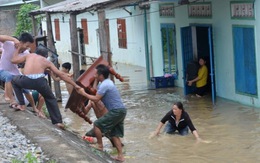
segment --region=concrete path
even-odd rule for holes
[[[90,147],[88,143],[84,142],[78,135],[68,130],[61,130],[55,126],[51,124],[51,120],[43,119],[39,118],[29,111],[15,111],[9,107],[9,106],[4,100],[3,96],[3,92],[4,91],[0,90],[0,110],[5,117],[9,118],[13,125],[17,126],[20,131],[30,140],[34,143],[41,147],[43,151],[51,160],[55,160],[60,163],[84,163],[113,162],[109,156],[105,153],[94,149]]]

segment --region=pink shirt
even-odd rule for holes
[[[0,70],[4,70],[9,72],[10,74],[15,75],[20,75],[20,72],[17,65],[12,63],[11,60],[15,51],[15,49],[14,42],[10,41],[5,41],[3,44],[3,50],[4,48],[2,55],[1,54],[0,66]],[[29,54],[29,51],[27,50],[23,52],[18,55],[24,55]]]

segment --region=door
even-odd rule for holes
[[[234,53],[235,69],[235,83],[236,93],[249,96],[258,97],[257,86],[257,70],[256,63],[255,42],[255,32],[254,26],[240,26],[234,25],[233,28]]]
[[[211,85],[211,89],[212,103],[215,104],[216,100],[215,82],[214,63],[213,48],[212,33],[212,29],[210,26],[208,29],[209,46],[210,62],[210,75],[211,81],[210,79]]]
[[[176,59],[177,61],[176,48],[176,44],[175,25],[173,24],[161,24],[161,29],[162,45],[163,63],[163,68],[164,74],[176,74],[177,72],[177,64]]]
[[[195,88],[193,87],[188,86],[186,80],[187,82],[187,69],[188,63],[194,60],[193,53],[192,36],[192,28],[190,25],[189,27],[185,27],[181,28],[182,50],[183,69],[184,93],[186,95],[190,94],[194,92]]]
[[[212,38],[212,30],[211,26],[205,25],[192,25],[194,26],[185,27],[181,28],[182,48],[183,65],[184,87],[184,94],[187,95],[194,92],[196,88],[195,86],[188,86],[186,83],[188,77],[187,75],[190,70],[187,69],[187,67],[190,67],[191,63],[198,62],[198,58],[201,57],[208,58],[207,62],[208,62],[207,66],[209,70],[209,78],[208,83],[209,91],[211,95],[212,99],[212,103],[215,104],[216,95],[215,90],[215,84],[214,63],[213,47]],[[192,71],[194,70],[193,68]]]

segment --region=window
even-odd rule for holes
[[[55,39],[56,41],[60,41],[60,32],[59,19],[54,19],[55,33]]]
[[[235,80],[236,92],[243,94],[254,96],[257,96],[257,85],[256,64],[255,43],[255,38],[254,27],[248,26],[233,26],[233,34],[234,48],[235,76]]]
[[[243,1],[239,2],[235,1],[233,2],[229,2],[231,3],[230,8],[231,6],[231,18],[234,19],[254,19],[255,17],[255,8],[254,3],[253,1],[249,2],[251,1]]]
[[[159,12],[161,17],[174,17],[174,4],[163,4],[159,6],[159,10],[161,10]]]
[[[87,19],[81,19],[81,24],[83,31],[84,38],[84,42],[85,44],[89,44],[88,34],[88,30]]]
[[[123,48],[127,49],[127,41],[126,26],[125,19],[117,19],[117,23],[118,35],[118,40],[119,48]]]

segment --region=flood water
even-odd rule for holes
[[[121,83],[116,80],[116,84],[121,93],[124,104],[128,110],[125,122],[125,137],[121,140],[125,145],[123,150],[127,163],[141,163],[145,162],[154,163],[170,163],[174,162],[195,163],[241,163],[245,162],[254,163],[260,161],[260,109],[246,106],[226,100],[218,98],[216,104],[213,109],[210,97],[197,98],[195,97],[184,97],[182,89],[176,87],[172,88],[148,90],[146,87],[146,73],[144,68],[125,65],[118,65],[114,67],[116,71],[126,79],[126,82]],[[183,102],[185,110],[188,112],[200,136],[205,142],[196,143],[194,136],[190,133],[188,136],[184,136],[161,134],[157,137],[151,138],[150,136],[156,128],[161,119],[171,108],[172,104],[177,101]],[[65,112],[61,109],[64,121],[70,129],[82,135],[93,127],[78,116],[69,110]],[[113,155],[116,150],[112,147],[110,142],[104,137],[104,150]],[[65,106],[68,98],[64,84],[61,82],[63,102],[59,104],[62,109]],[[94,122],[95,118],[94,114],[91,110],[89,115]]]

